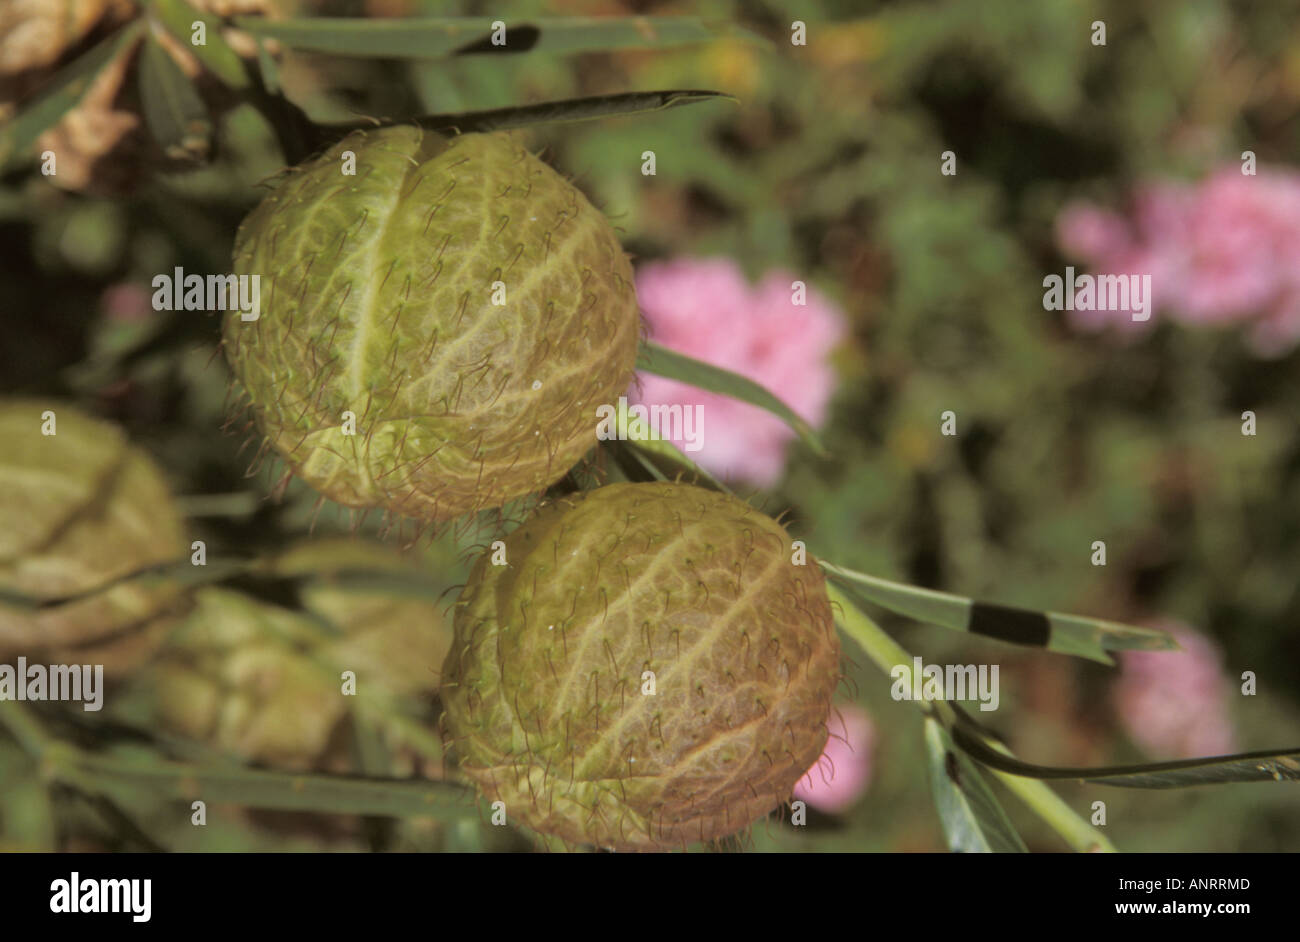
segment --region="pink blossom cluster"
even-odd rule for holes
[[[1281,356],[1300,342],[1300,171],[1260,168],[1256,175],[1243,174],[1239,166],[1228,166],[1193,185],[1160,180],[1140,187],[1134,195],[1131,212],[1126,215],[1079,202],[1066,207],[1057,218],[1057,240],[1064,253],[1085,261],[1096,274],[1150,274],[1155,307],[1171,319],[1190,325],[1242,324],[1251,346],[1260,356]],[[1110,324],[1140,331],[1154,321],[1134,321],[1126,311],[1075,311],[1071,320],[1082,329],[1097,329]]]
[[[816,763],[799,781],[794,788],[794,797],[826,813],[842,813],[853,805],[867,789],[872,777],[872,757],[876,733],[870,715],[855,705],[842,705],[834,708],[827,724],[829,737],[826,747]]]
[[[835,305],[811,286],[802,289],[804,304],[797,304],[796,275],[773,270],[752,287],[737,264],[729,259],[682,258],[643,266],[637,273],[636,290],[654,343],[752,379],[772,392],[810,425],[822,424],[836,380],[827,356],[844,335],[844,318]],[[647,405],[702,406],[703,425],[700,449],[688,455],[704,469],[720,477],[770,487],[779,480],[793,433],[781,420],[758,407],[673,380],[641,372],[628,400]]]
[[[1116,710],[1129,736],[1148,753],[1163,758],[1190,758],[1226,754],[1236,750],[1235,734],[1227,712],[1230,684],[1223,670],[1221,653],[1212,641],[1180,623],[1166,623],[1156,626],[1168,631],[1182,647],[1182,651],[1126,651],[1122,656],[1122,674],[1113,694]]]

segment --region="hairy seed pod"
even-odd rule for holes
[[[783,803],[825,747],[831,698],[839,679],[839,647],[823,577],[815,561],[794,565],[790,538],[778,523],[735,498],[681,484],[614,484],[548,504],[506,538],[506,566],[480,557],[455,608],[456,639],[444,667],[444,731],[464,770],[492,801],[504,801],[508,818],[569,842],[626,850],[658,849],[713,839],[739,831]]]
[[[610,224],[575,187],[504,134],[471,134],[448,138],[410,125],[354,134],[288,175],[242,224],[234,247],[235,272],[261,277],[260,317],[252,321],[231,309],[223,324],[226,352],[263,434],[296,474],[325,496],[350,507],[382,507],[402,516],[438,522],[541,491],[564,475],[596,442],[595,409],[625,391],[633,373],[640,326],[630,265]]]
[[[67,405],[26,399],[0,401],[0,440],[5,442],[0,472],[0,591],[41,601],[85,595],[79,599],[32,610],[0,604],[0,657],[46,657],[61,662],[102,664],[108,673],[124,673],[151,655],[187,601],[183,591],[158,580],[118,580],[151,567],[184,559],[187,549],[182,520],[160,470],[146,453],[130,444],[118,428]]]
[[[336,732],[354,704],[375,718],[430,697],[439,684],[439,668],[451,643],[451,633],[435,600],[403,596],[387,583],[394,577],[407,584],[421,572],[418,564],[379,544],[343,539],[310,540],[292,547],[271,564],[267,574],[301,580],[302,613],[228,589],[207,587],[198,592],[198,605],[141,679],[161,724],[175,733],[205,742],[249,760],[292,769],[308,768],[326,759]],[[355,697],[344,694],[342,674],[349,670],[355,679]]]

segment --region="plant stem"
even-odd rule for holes
[[[231,493],[182,495],[177,497],[175,501],[183,516],[190,518],[217,517],[242,517],[251,516],[259,509],[260,499],[254,494],[247,492],[233,492]]]
[[[5,699],[0,701],[0,724],[7,728],[21,747],[34,758],[39,760],[54,742],[31,713],[17,701]]]
[[[16,701],[1,700],[0,722],[40,764],[43,778],[72,786],[84,794],[127,800],[144,790],[165,800],[190,802],[197,799],[255,807],[343,814],[428,817],[445,820],[479,817],[474,790],[461,785],[442,781],[292,773],[242,768],[209,767],[166,760],[149,754],[109,755],[89,752],[51,738],[28,708]]]
[[[0,723],[12,734],[19,744],[37,763],[41,778],[47,782],[57,781],[75,785],[94,794],[94,789],[87,789],[88,783],[84,774],[77,766],[77,759],[81,753],[76,747],[52,738],[29,708],[17,701],[0,700]]]
[[[1107,838],[1075,813],[1047,784],[1039,780],[1014,775],[995,769],[989,769],[997,778],[1061,836],[1077,851],[1114,853],[1118,850]],[[1010,756],[1011,751],[1001,744],[990,741],[989,746]]]
[[[102,756],[82,753],[77,764],[93,777],[99,790],[110,794],[126,789],[148,789],[170,800],[189,801],[227,802],[253,807],[344,814],[429,817],[444,820],[478,816],[473,791],[450,783],[421,780],[370,779],[354,776],[282,773],[249,769],[210,769],[148,758],[143,761],[134,758]]]
[[[1075,850],[1115,852],[1115,848],[1107,838],[1081,818],[1054,792],[1044,782],[989,769],[1017,796]],[[837,587],[828,581],[827,590],[833,605],[838,608],[837,619],[846,635],[856,642],[874,663],[888,676],[899,665],[914,674],[915,664],[913,657]],[[923,713],[936,719],[949,729],[958,721],[951,703],[941,699],[923,699],[916,702]],[[1013,754],[999,743],[990,742],[991,746],[1008,755]]]

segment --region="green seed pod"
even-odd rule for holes
[[[380,687],[385,696],[414,697],[436,692],[441,682],[441,668],[452,641],[452,630],[443,615],[438,588],[431,585],[428,572],[418,559],[377,543],[357,539],[333,538],[308,540],[291,547],[277,559],[272,571],[281,576],[313,575],[313,580],[302,586],[301,596],[307,611],[343,629],[345,635],[328,643],[327,654],[341,669],[353,670],[359,679]]]
[[[297,770],[322,764],[338,728],[354,704],[378,718],[402,704],[430,697],[438,687],[440,666],[450,646],[451,636],[435,600],[398,596],[383,582],[388,575],[409,579],[420,566],[383,546],[348,539],[307,541],[290,549],[271,565],[270,575],[312,577],[301,589],[306,612],[295,612],[228,589],[200,589],[197,609],[171,640],[140,684],[150,692],[159,722],[175,733],[206,742],[244,758]],[[343,692],[343,671],[353,672],[356,698]]]
[[[170,732],[201,741],[248,759],[289,768],[305,768],[326,748],[332,731],[347,710],[337,683],[300,651],[310,649],[310,629],[290,613],[227,589],[200,588],[195,611],[139,681],[152,696],[159,724]]]
[[[325,496],[350,507],[384,507],[398,515],[437,522],[539,492],[562,477],[596,442],[595,408],[624,393],[633,375],[640,325],[630,265],[611,226],[575,187],[504,134],[470,134],[449,138],[408,125],[352,135],[287,176],[241,225],[233,252],[236,274],[260,276],[260,317],[249,321],[232,309],[224,321],[225,348],[261,431],[294,472]],[[349,153],[355,156],[355,175],[346,174]]]
[[[832,694],[839,680],[839,647],[823,577],[815,561],[794,565],[790,538],[779,524],[735,498],[683,484],[614,484],[546,505],[506,539],[506,566],[480,557],[455,608],[456,639],[444,667],[444,733],[466,772],[492,801],[504,801],[507,817],[565,841],[624,850],[668,848],[736,833],[784,802],[824,749]]]
[[[86,594],[84,598],[36,610],[0,604],[0,657],[45,657],[57,662],[102,664],[107,673],[126,672],[151,655],[188,602],[182,590],[158,580],[131,580],[96,591],[129,574],[184,558],[187,549],[182,520],[161,472],[145,452],[129,444],[119,429],[66,405],[23,399],[0,401],[0,440],[5,442],[0,474],[0,592],[46,600]]]

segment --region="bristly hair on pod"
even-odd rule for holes
[[[254,320],[230,310],[224,318],[222,344],[265,447],[319,493],[346,507],[379,508],[393,516],[438,524],[545,491],[596,445],[596,408],[624,393],[633,376],[641,325],[630,264],[610,223],[566,180],[504,133],[443,136],[411,125],[356,132],[284,177],[240,226],[234,249],[234,272],[261,278],[261,308]]]
[[[481,556],[454,608],[455,638],[443,669],[443,734],[464,772],[490,800],[504,802],[507,816],[551,840],[623,850],[670,849],[735,834],[783,804],[825,747],[832,697],[840,681],[840,649],[823,575],[816,561],[796,553],[781,525],[735,497],[680,483],[610,484],[548,503],[504,540],[504,554]]]

